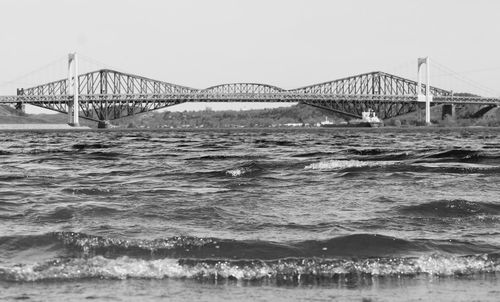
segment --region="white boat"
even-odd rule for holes
[[[318,124],[319,127],[328,127],[332,125],[334,125],[336,124],[332,122],[334,121],[329,121],[327,117],[325,117],[325,121],[323,121],[319,123]]]
[[[368,111],[364,112],[362,112],[362,119],[359,119],[351,120],[347,123],[341,123],[337,124],[332,122],[325,118],[325,121],[319,123],[320,128],[321,127],[379,127],[384,124],[383,123],[376,115],[376,114],[372,109],[368,109]]]
[[[367,110],[369,111],[363,112],[362,113],[362,118],[360,122],[358,123],[363,123],[368,125],[365,126],[372,127],[380,127],[383,123],[376,115],[376,114],[371,108]]]

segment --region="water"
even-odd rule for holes
[[[404,300],[497,301],[500,296],[500,133],[499,129],[317,129],[283,130],[258,130],[140,131],[0,131],[0,299],[61,300],[113,299],[120,300],[300,300],[304,299],[370,301]]]

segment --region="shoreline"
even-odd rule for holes
[[[85,126],[79,126],[77,127],[71,126],[67,124],[0,124],[0,131],[3,130],[87,130],[92,129],[92,128]]]
[[[357,130],[364,131],[369,130],[373,131],[396,130],[433,130],[456,129],[500,129],[500,127],[490,126],[442,126],[438,125],[424,126],[403,126],[399,127],[395,126],[371,127],[240,127],[202,128],[190,127],[168,128],[137,128],[115,127],[103,129],[94,128],[87,126],[71,126],[67,124],[43,124],[0,124],[0,131],[19,130],[90,130],[113,131],[186,131],[200,131],[223,130],[289,130],[295,130],[302,131],[307,130],[328,131]]]

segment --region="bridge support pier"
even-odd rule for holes
[[[442,120],[443,120],[448,116],[452,118],[455,117],[455,105],[453,104],[444,104],[442,107]]]
[[[15,106],[15,109],[21,113],[22,114],[26,113],[25,112],[25,107],[24,103],[20,102],[17,102]]]
[[[68,124],[72,126],[79,126],[79,101],[78,99],[79,93],[78,69],[77,52],[68,54],[68,95],[72,95],[73,99],[68,101]]]
[[[23,102],[17,102],[15,106],[15,109],[19,111],[23,114],[25,113],[25,106]],[[19,96],[24,94],[24,90],[22,89],[17,89],[17,95]]]
[[[107,129],[112,127],[112,124],[107,120],[102,120],[98,122],[98,128],[101,129]]]

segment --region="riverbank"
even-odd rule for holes
[[[84,130],[91,129],[90,127],[84,126],[75,127],[67,124],[0,124],[0,131],[3,130]]]

